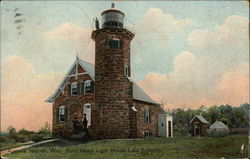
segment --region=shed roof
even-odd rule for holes
[[[70,79],[72,77],[68,77],[69,74],[70,76],[73,72],[74,73],[77,63],[78,64],[86,71],[93,80],[95,79],[95,65],[91,63],[89,63],[85,61],[78,58],[77,58],[64,78],[52,96],[51,96],[45,101],[48,102],[52,102],[59,96],[61,92],[64,88],[67,83]],[[160,104],[156,102],[145,93],[138,85],[129,78],[128,78],[133,84],[133,99],[142,101],[154,104]]]
[[[195,118],[197,118],[203,123],[208,124],[208,121],[205,119],[200,115],[196,115],[190,122],[191,124]]]
[[[210,127],[210,129],[224,129],[224,128],[228,129],[228,128],[223,122],[219,121],[215,121]]]

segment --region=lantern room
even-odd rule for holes
[[[125,14],[119,10],[115,8],[114,2],[113,4],[112,2],[111,8],[102,12],[101,14],[102,18],[102,28],[123,28],[124,26],[124,20]]]

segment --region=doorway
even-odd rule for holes
[[[171,122],[172,121],[168,121],[168,137],[172,137],[172,132],[171,127],[172,129],[171,125],[172,127]]]
[[[88,122],[88,128],[91,124],[91,104],[87,103],[88,104],[84,104],[83,109],[83,114],[86,114],[86,118]]]
[[[200,125],[197,121],[195,124],[195,133],[196,137],[198,135],[200,135],[200,126],[198,125]]]

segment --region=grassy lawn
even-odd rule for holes
[[[240,158],[240,148],[242,144],[248,145],[248,136],[229,136],[220,138],[204,137],[200,138],[192,137],[159,138],[152,138],[133,140],[101,140],[91,141],[84,143],[74,140],[63,140],[45,144],[25,150],[17,152],[6,156],[11,158],[32,159],[76,159],[80,158],[87,159],[119,159],[123,158],[128,159],[150,159],[155,158],[159,159],[174,158],[218,158],[222,157],[229,158]],[[244,157],[247,157],[247,151],[248,147],[245,147],[244,153]]]
[[[14,147],[28,144],[31,142],[22,143],[18,142],[16,143],[1,143],[0,150],[5,150],[5,149]]]

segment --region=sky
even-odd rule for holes
[[[215,105],[228,104],[236,106],[250,101],[249,100],[249,3],[241,1],[143,1],[115,1],[116,7],[125,13],[125,24],[127,28],[134,32],[135,36],[131,44],[131,60],[132,78],[137,83],[155,100],[163,104],[165,109],[184,108],[197,108],[202,105]],[[44,102],[55,90],[65,74],[73,63],[77,54],[83,60],[94,63],[94,43],[91,37],[91,33],[94,29],[94,17],[101,19],[100,13],[104,10],[109,9],[113,1],[8,1],[1,1],[1,129],[5,130],[10,124],[18,129],[38,130],[47,121],[51,124],[52,110],[52,104]],[[23,14],[15,17],[16,13]]]

